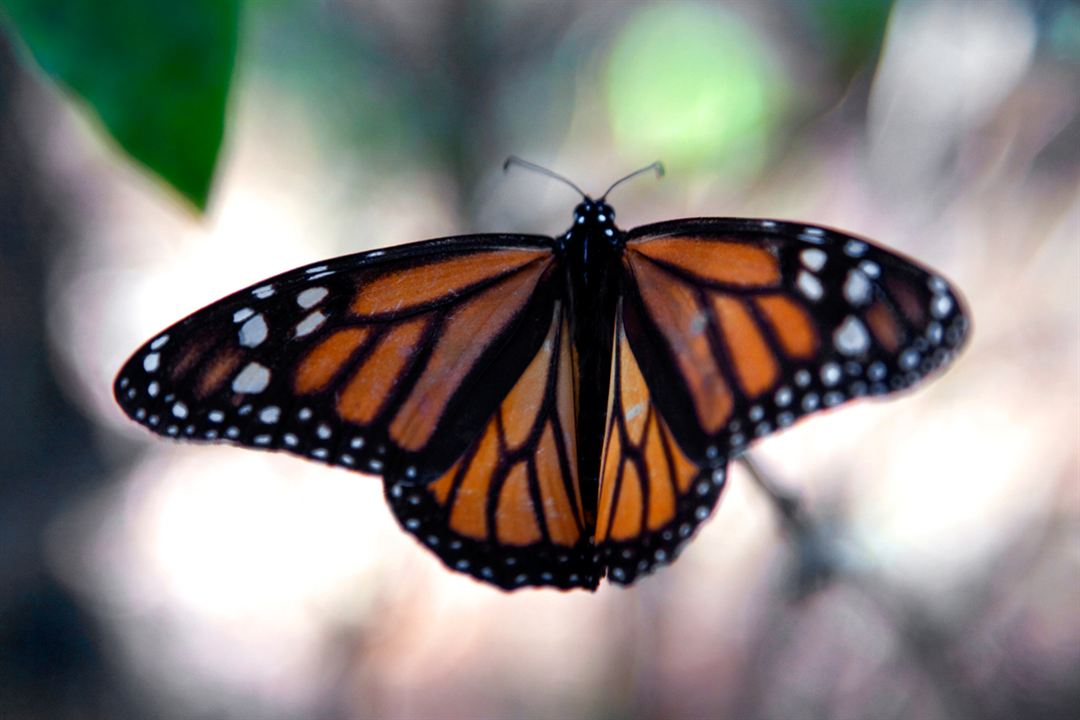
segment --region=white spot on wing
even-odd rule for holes
[[[800,291],[809,299],[815,301],[821,299],[824,293],[823,286],[818,278],[805,270],[801,270],[797,277],[797,285]]]
[[[246,307],[236,311],[233,315],[233,320],[236,324],[242,322],[254,315],[254,310],[248,307]]]
[[[250,394],[262,392],[268,386],[270,379],[270,372],[268,368],[256,362],[250,362],[235,378],[232,384],[232,388],[235,393],[239,393]]]
[[[249,319],[241,326],[239,333],[239,341],[242,346],[253,348],[262,343],[267,338],[268,330],[265,320],[264,315],[260,313]]]
[[[870,338],[866,328],[860,320],[853,316],[848,316],[834,334],[834,344],[840,353],[846,355],[856,355],[864,353],[869,347]]]
[[[314,274],[322,272],[327,270],[327,266],[324,264],[305,269],[305,273],[309,274]]]
[[[252,290],[252,294],[261,299],[265,299],[271,297],[275,291],[273,286],[268,284],[268,285],[261,286]]]
[[[323,324],[327,317],[320,311],[315,311],[306,316],[296,327],[295,333],[298,338],[311,333]]]
[[[279,407],[274,406],[269,406],[262,409],[259,414],[259,418],[262,423],[269,424],[276,423],[280,417],[281,412]]]
[[[819,248],[811,248],[801,251],[800,258],[803,265],[814,272],[820,271],[823,267],[827,259],[826,253]]]
[[[160,356],[158,352],[154,352],[149,354],[144,358],[143,365],[145,371],[149,373],[155,372],[158,368],[160,364]]]
[[[829,362],[822,367],[820,373],[822,381],[826,386],[834,386],[842,379],[842,372],[840,366],[834,362]]]
[[[707,316],[702,312],[697,312],[692,318],[690,324],[690,330],[692,335],[699,335],[704,331],[707,325]]]
[[[164,334],[153,341],[149,347],[153,350],[158,350],[162,347],[168,342],[169,338],[169,334]]]
[[[173,406],[172,411],[174,416],[180,419],[185,419],[188,415],[188,409],[186,405],[182,402],[177,401]]]
[[[861,271],[857,269],[852,269],[848,274],[844,287],[844,294],[849,303],[856,306],[862,305],[870,300],[872,286],[866,275]]]
[[[848,241],[845,245],[844,249],[845,253],[851,257],[858,257],[866,253],[867,248],[866,244],[860,241],[852,239]]]
[[[931,311],[934,316],[938,318],[941,318],[945,316],[951,311],[953,304],[952,299],[947,295],[938,295],[933,300],[931,307]]]
[[[300,292],[297,297],[297,302],[301,307],[306,309],[311,308],[318,304],[327,296],[328,292],[327,288],[323,287],[312,287]]]

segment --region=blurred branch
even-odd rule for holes
[[[934,689],[948,716],[954,720],[991,717],[989,705],[960,673],[949,651],[955,646],[949,626],[936,617],[927,604],[886,580],[872,565],[851,562],[850,541],[843,528],[818,521],[806,511],[798,495],[774,482],[755,460],[745,454],[739,458],[772,505],[795,555],[795,600],[801,600],[832,582],[840,582],[857,591],[894,630],[895,637],[909,661]]]
[[[837,538],[838,533],[830,531],[806,513],[798,495],[776,484],[747,452],[738,458],[769,500],[796,554],[795,583],[795,597],[800,599],[822,588],[835,577],[845,563]]]

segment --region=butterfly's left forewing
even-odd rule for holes
[[[444,472],[470,443],[543,341],[560,281],[550,239],[521,236],[473,236],[433,241],[344,257],[289,272],[227,297],[173,325],[136,352],[119,373],[113,390],[121,406],[132,418],[160,434],[286,451],[332,464],[383,474],[397,466],[408,481],[423,483]]]

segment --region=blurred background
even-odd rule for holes
[[[201,193],[136,164],[103,129],[110,116],[52,81],[21,1],[0,9],[0,718],[27,718],[1077,718],[1080,700],[1080,7],[1065,1],[912,2],[767,0],[753,3],[518,1],[276,0],[242,5],[221,150],[204,214]],[[765,440],[753,453],[767,475],[803,503],[797,522],[788,522],[740,466],[713,517],[676,563],[626,590],[605,585],[595,594],[527,590],[508,595],[451,572],[396,527],[376,479],[266,453],[163,442],[126,420],[111,399],[111,378],[128,354],[155,331],[224,294],[296,265],[373,247],[467,232],[559,233],[578,199],[567,188],[535,174],[500,172],[510,152],[547,165],[595,193],[630,170],[662,158],[669,175],[623,185],[613,198],[623,228],[674,217],[742,215],[813,221],[873,237],[940,270],[965,293],[974,317],[973,341],[949,372],[900,399],[851,405]],[[174,97],[168,78],[149,78],[138,98]],[[150,138],[149,154],[184,160],[185,148]]]

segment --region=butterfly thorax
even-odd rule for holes
[[[618,268],[625,234],[614,225],[614,209],[604,201],[586,197],[575,209],[573,226],[557,240],[560,254],[564,259],[568,280],[571,330],[576,350],[578,386],[577,398],[578,460],[586,514],[593,515],[600,466],[610,380],[613,322],[618,296]]]

